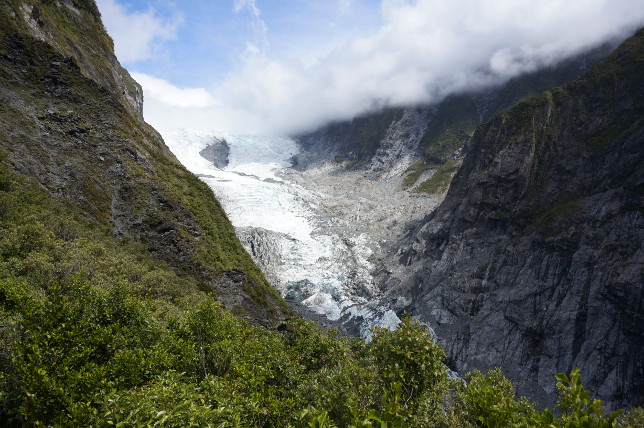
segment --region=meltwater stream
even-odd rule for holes
[[[230,149],[228,165],[220,169],[200,155],[200,151],[216,141],[213,135],[182,130],[163,133],[166,143],[181,162],[210,186],[221,203],[245,247],[284,297],[301,303],[332,320],[337,320],[345,309],[377,297],[370,271],[372,266],[368,258],[379,244],[366,234],[349,227],[328,211],[335,196],[306,188],[298,184],[289,159],[299,151],[293,139],[278,137],[223,135]],[[397,323],[397,317],[391,321]]]

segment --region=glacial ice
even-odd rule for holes
[[[222,204],[229,218],[240,234],[242,229],[255,228],[267,231],[272,240],[270,247],[272,251],[279,251],[279,262],[266,267],[256,259],[259,265],[274,279],[275,285],[283,295],[299,297],[301,303],[333,320],[339,319],[343,310],[354,303],[364,302],[373,292],[369,272],[371,265],[368,259],[372,252],[367,235],[359,233],[338,234],[334,226],[338,220],[320,211],[320,205],[325,195],[306,189],[290,179],[286,171],[290,166],[290,158],[298,152],[298,147],[292,139],[284,137],[217,135],[226,139],[230,147],[229,166],[219,170],[199,155],[200,151],[213,141],[213,135],[185,130],[164,132],[165,141],[180,162],[209,185]],[[269,245],[261,242],[256,245]]]
[[[374,172],[346,171],[331,162],[301,171],[291,168],[290,159],[300,151],[296,142],[290,138],[249,135],[219,135],[183,130],[162,132],[167,144],[180,162],[209,185],[223,206],[242,243],[268,278],[284,297],[302,304],[333,321],[337,321],[370,339],[370,326],[375,325],[394,329],[400,321],[396,312],[404,308],[404,302],[387,303],[380,299],[382,293],[375,284],[376,272],[384,267],[377,264],[396,237],[401,235],[410,222],[419,221],[440,202],[439,198],[402,191],[400,187],[402,178],[389,175],[373,176]],[[230,149],[228,166],[218,169],[198,153],[216,138],[225,138]],[[405,157],[401,162],[409,164]]]

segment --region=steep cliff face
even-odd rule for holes
[[[644,262],[644,31],[640,31],[602,62],[578,80],[522,102],[478,128],[469,145],[470,149],[442,205],[403,239],[399,262],[407,267],[403,277],[388,277],[391,298],[407,297],[409,311],[433,327],[447,351],[450,366],[458,371],[501,366],[518,386],[519,391],[548,404],[556,394],[549,380],[557,373],[580,367],[586,385],[611,407],[641,405],[644,400],[644,313],[643,309]]]
[[[83,76],[92,80],[107,90],[131,112],[138,116],[142,115],[143,94],[141,88],[120,65],[113,51],[113,42],[104,30],[98,9],[93,0],[61,1],[35,1],[6,1],[2,6],[2,26],[0,33],[7,38],[6,44],[42,41],[59,55],[73,62]]]
[[[141,113],[142,97],[141,88],[119,64],[113,52],[112,42],[103,27],[94,0],[23,1],[11,0],[0,4],[0,150],[8,153],[12,169],[38,182],[46,193],[75,203],[94,223],[110,229],[115,238],[130,238],[143,243],[149,251],[216,293],[220,300],[257,323],[270,325],[276,323],[288,310],[240,244],[229,221],[209,188],[183,167],[171,153],[158,133],[143,121]]]

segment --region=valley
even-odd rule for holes
[[[436,105],[386,109],[342,123],[333,123],[295,139],[225,136],[230,146],[230,163],[220,171],[199,154],[217,135],[181,138],[166,134],[168,145],[185,165],[211,187],[222,202],[245,248],[285,299],[290,300],[301,313],[345,333],[369,339],[371,326],[395,327],[405,312],[422,324],[447,353],[446,366],[459,373],[501,367],[516,384],[518,394],[554,406],[558,394],[549,380],[558,372],[580,367],[590,386],[613,406],[627,405],[642,396],[636,385],[644,375],[641,365],[642,340],[636,326],[641,318],[641,300],[626,296],[641,296],[641,193],[641,90],[639,84],[641,63],[620,59],[637,55],[641,42],[636,36],[580,78],[536,96],[522,98],[512,82],[491,91],[451,97]],[[566,72],[551,70],[545,74],[569,79],[572,68],[583,74],[588,58],[581,56],[563,68]],[[538,86],[544,74],[522,76],[522,89]],[[502,98],[506,104],[481,125],[486,109]]]
[[[347,320],[360,304],[376,301],[384,291],[378,281],[382,273],[385,254],[396,251],[394,243],[412,224],[419,221],[438,205],[442,199],[441,195],[431,195],[401,190],[401,176],[380,176],[368,171],[348,171],[340,163],[322,162],[303,170],[292,167],[292,158],[301,150],[293,139],[282,137],[224,136],[230,148],[229,163],[223,168],[216,168],[212,161],[204,159],[199,153],[219,136],[210,135],[183,130],[164,132],[165,141],[179,160],[211,187],[226,211],[242,243],[269,280],[275,285],[287,301],[298,303],[325,317],[330,321]],[[400,320],[394,313],[386,309],[363,321],[357,331],[368,337],[370,324],[394,327]]]
[[[1,426],[226,426],[271,427],[478,426],[641,426],[644,422],[644,246],[644,29],[571,50],[559,60],[504,80],[493,78],[499,67],[481,70],[490,86],[466,85],[410,106],[375,97],[354,117],[314,123],[320,127],[286,137],[249,134],[244,120],[234,133],[194,131],[208,127],[154,129],[147,109],[155,103],[147,85],[158,84],[166,100],[203,126],[223,104],[205,88],[182,87],[123,68],[103,22],[104,5],[91,0],[8,0],[0,4],[0,394]],[[289,120],[307,119],[305,106],[281,111],[279,101],[271,108]],[[245,93],[263,94],[248,75],[241,75]],[[260,77],[289,76],[267,66]],[[273,102],[287,91],[279,90],[265,97]],[[352,66],[339,74],[360,77]]]

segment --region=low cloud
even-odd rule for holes
[[[211,107],[217,103],[213,96],[203,88],[179,88],[164,80],[143,73],[131,72],[132,77],[145,88],[145,95],[170,107],[189,108],[202,108]]]
[[[243,109],[239,110],[230,105],[224,105],[216,99],[204,88],[180,88],[165,80],[142,73],[132,72],[132,77],[141,84],[144,90],[144,116],[147,122],[160,131],[179,129],[190,129],[203,132],[216,131],[220,133],[235,133],[266,130],[249,112]]]
[[[182,20],[180,16],[175,16],[169,20],[159,17],[151,7],[146,12],[130,12],[115,0],[96,0],[101,12],[103,22],[114,41],[116,54],[120,61],[127,65],[148,59],[160,54],[164,41],[176,38],[176,31]]]
[[[513,0],[383,0],[381,6],[382,25],[377,31],[352,40],[309,65],[259,53],[248,58],[241,69],[212,90],[220,105],[204,107],[204,116],[219,114],[209,119],[213,129],[225,127],[240,132],[292,133],[314,128],[329,121],[348,119],[380,106],[438,102],[450,93],[479,88],[504,81],[523,72],[554,64],[566,57],[595,46],[609,39],[624,38],[644,24],[644,3],[640,0],[541,0],[537,2],[524,2]],[[252,13],[261,22],[260,15],[253,0],[238,0],[236,4]],[[164,101],[164,97],[154,95],[156,102],[176,107],[175,95]],[[153,87],[143,82],[148,97]],[[160,109],[157,114],[177,115],[182,112],[164,113]],[[197,116],[190,110],[191,122]]]

